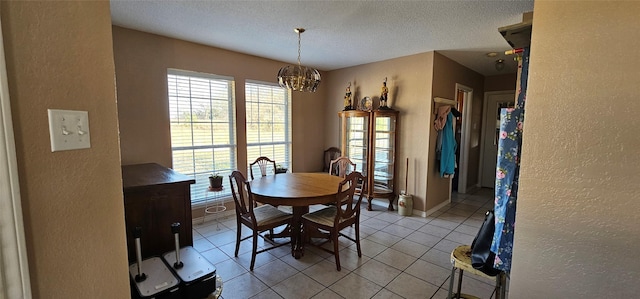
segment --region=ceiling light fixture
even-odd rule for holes
[[[320,72],[317,69],[304,66],[301,65],[300,56],[301,50],[301,33],[305,32],[305,28],[295,28],[294,30],[298,35],[298,65],[289,65],[280,69],[277,76],[279,85],[284,88],[287,88],[296,91],[315,92],[321,80]]]
[[[495,64],[495,68],[497,71],[501,71],[505,68],[504,59],[500,59],[496,60]]]

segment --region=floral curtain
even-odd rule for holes
[[[503,108],[500,112],[500,133],[498,145],[498,151],[495,188],[495,203],[494,207],[495,219],[495,230],[491,250],[497,255],[494,264],[495,268],[509,273],[511,267],[513,243],[519,175],[522,138],[522,132],[524,120],[529,58],[529,47],[524,49],[520,66],[520,85],[516,104],[514,108]]]

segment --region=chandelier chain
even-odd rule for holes
[[[300,60],[301,54],[301,33],[299,29],[298,32],[298,61],[299,67],[301,64],[301,58]]]

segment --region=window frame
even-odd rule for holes
[[[260,156],[266,156],[276,161],[278,165],[286,168],[291,169],[292,165],[292,94],[290,90],[281,87],[277,84],[271,82],[267,82],[255,80],[245,80],[245,131],[247,151],[247,167]],[[271,88],[271,90],[280,90],[284,92],[285,99],[284,104],[285,109],[283,109],[285,114],[284,130],[285,134],[283,141],[257,142],[250,142],[249,140],[250,124],[253,123],[249,114],[251,111],[251,105],[255,103],[269,104],[258,100],[253,100],[251,95],[250,88],[252,85],[258,87],[252,87],[256,89],[262,88]],[[278,145],[284,145],[284,161],[277,156],[276,156],[274,152],[266,153],[261,150],[260,148],[258,156],[250,156],[250,147],[273,146],[277,146]],[[270,105],[277,105],[272,100]]]
[[[197,182],[190,186],[191,192],[191,204],[192,208],[197,208],[204,205],[208,197],[213,195],[206,190],[209,183],[208,177],[212,174],[216,173],[224,177],[229,175],[233,170],[237,169],[238,163],[238,152],[236,117],[236,110],[235,81],[234,77],[199,72],[168,68],[166,77],[167,87],[167,98],[169,118],[172,159],[172,164],[175,171],[191,177]],[[203,122],[212,126],[211,137],[212,142],[205,145],[200,144],[196,145],[194,141],[194,136],[193,127],[191,127],[191,134],[192,144],[189,146],[174,146],[174,133],[170,127],[176,122],[172,116],[173,112],[172,103],[172,97],[176,97],[179,104],[179,98],[186,98],[177,92],[173,94],[170,87],[171,83],[171,76],[177,76],[188,77],[189,81],[194,78],[208,80],[219,80],[226,81],[228,93],[227,102],[228,131],[229,135],[227,139],[230,143],[216,144],[213,135],[213,126],[217,123],[212,117],[209,122]],[[212,157],[214,169],[199,170],[196,161],[197,161],[195,151],[209,149],[213,150],[229,148],[229,159],[220,163],[229,162],[229,168],[219,169],[215,169],[216,161],[214,152]],[[190,150],[194,151],[192,158],[192,171],[181,170],[175,163],[176,156],[176,151],[183,151]],[[189,93],[189,111],[190,115],[194,115],[193,104],[194,94],[190,82]],[[228,180],[223,180],[224,191],[215,196],[231,196],[231,192],[228,184]],[[210,103],[214,100],[213,95],[209,95],[209,99]],[[189,124],[199,123],[203,123],[190,121]]]

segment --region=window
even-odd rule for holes
[[[261,156],[266,156],[276,161],[276,163],[286,168],[290,168],[291,164],[291,118],[290,91],[273,84],[253,81],[246,83],[245,87],[246,107],[246,119],[247,153],[248,164],[253,162],[257,158]]]
[[[235,107],[234,84],[233,78],[214,75],[169,69],[167,74],[173,165],[173,169],[180,173],[191,176],[195,179],[196,183],[191,185],[191,192],[192,204],[204,201],[209,184],[208,177],[215,172],[225,177],[237,168],[236,158]],[[230,195],[228,180],[223,180],[225,188],[224,195]]]

